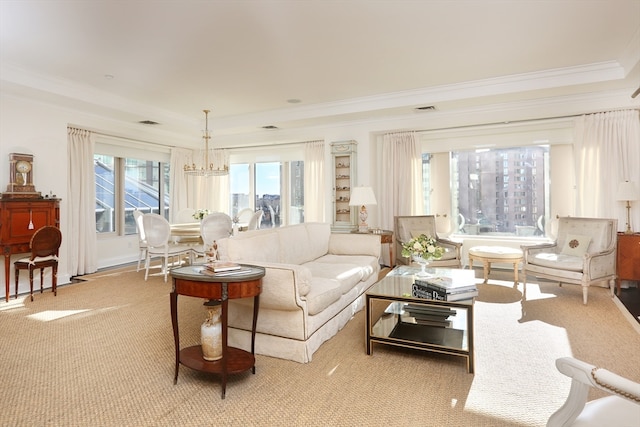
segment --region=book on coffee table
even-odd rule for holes
[[[225,261],[212,261],[204,264],[206,269],[212,271],[216,273],[237,270],[241,270],[241,265],[237,263],[233,262]]]

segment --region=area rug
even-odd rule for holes
[[[242,426],[283,425],[328,426],[544,426],[550,414],[562,405],[569,389],[570,380],[557,372],[554,363],[557,357],[573,356],[639,381],[640,336],[628,323],[604,288],[591,289],[588,306],[583,306],[580,287],[527,283],[526,298],[520,285],[496,281],[479,285],[480,293],[475,304],[476,374],[468,374],[464,358],[374,345],[372,356],[366,356],[364,342],[364,312],[358,312],[342,331],[321,346],[308,365],[257,355],[256,374],[248,372],[230,377],[225,400],[220,399],[220,378],[181,367],[177,383],[173,385],[174,347],[169,310],[170,283],[155,275],[145,282],[143,272],[122,271],[59,288],[57,298],[49,292],[36,295],[33,303],[24,298],[9,309],[0,310],[2,334],[0,408],[4,425],[196,426],[233,425]],[[205,315],[202,299],[179,297],[181,346],[195,345],[199,340],[199,329]],[[590,399],[604,395],[593,392]]]

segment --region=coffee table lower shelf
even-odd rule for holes
[[[181,349],[179,355],[179,362],[186,367],[200,371],[218,374],[223,373],[223,360],[208,361],[203,358],[202,348],[199,344]],[[227,347],[227,374],[233,374],[240,373],[251,369],[255,375],[255,359],[254,355],[246,351],[233,347]]]

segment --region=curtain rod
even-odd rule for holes
[[[574,118],[582,116],[611,112],[631,110],[640,111],[640,107],[636,107],[632,108],[625,108],[607,111],[600,111],[589,113],[576,114],[532,119],[525,119],[497,122],[468,125],[455,126],[431,129],[415,130],[415,132],[425,133],[427,132],[442,131],[477,127],[478,128],[487,126],[505,125],[517,123],[528,123],[542,121],[549,121],[557,119],[560,120]]]

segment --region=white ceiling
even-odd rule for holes
[[[318,1],[131,0],[126,1],[0,0],[0,86],[4,94],[35,97],[129,123],[153,119],[168,131],[181,132],[203,123],[202,109],[210,109],[214,135],[262,132],[261,126],[274,125],[282,129],[411,114],[416,106],[435,105],[438,113],[486,105],[621,91],[630,95],[640,84],[640,0],[530,0]]]

